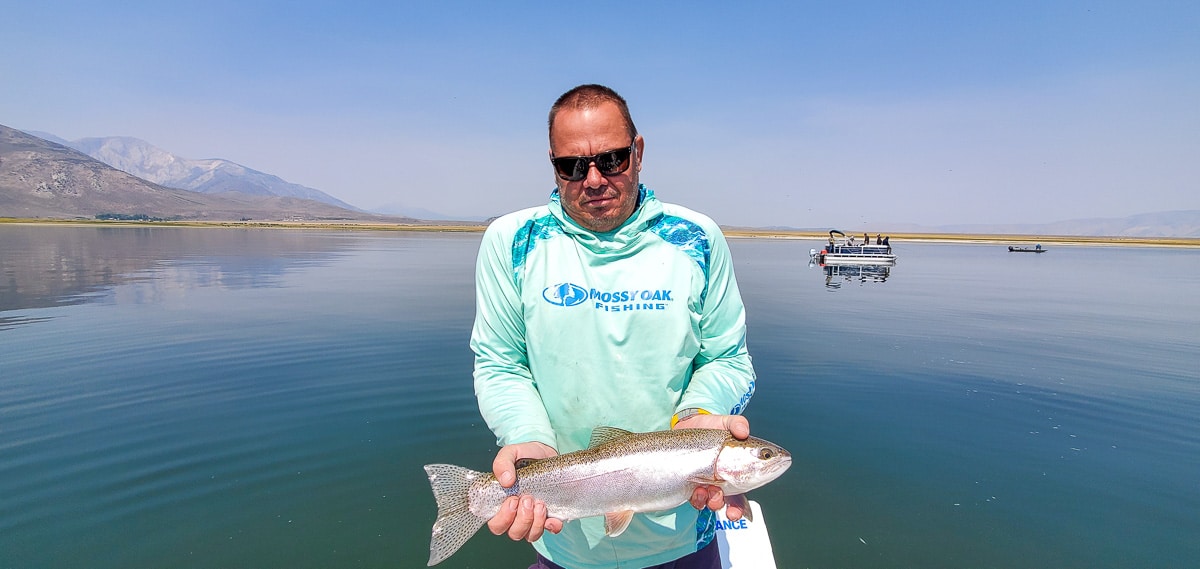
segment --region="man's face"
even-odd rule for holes
[[[608,232],[617,228],[631,216],[637,205],[639,177],[644,142],[640,134],[634,141],[635,151],[631,157],[629,167],[622,172],[606,176],[601,173],[595,164],[589,164],[586,177],[578,181],[568,181],[555,174],[562,205],[568,216],[581,226],[594,232]],[[569,108],[560,110],[555,118],[550,141],[550,153],[552,157],[588,156],[630,147],[631,143],[625,122],[616,104],[603,103],[597,107],[581,109]]]

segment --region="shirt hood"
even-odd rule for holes
[[[551,192],[548,207],[551,213],[561,226],[564,232],[573,236],[577,242],[594,251],[606,251],[613,252],[620,251],[634,244],[639,235],[663,214],[663,204],[657,200],[653,191],[643,184],[639,184],[638,190],[639,194],[638,204],[633,213],[621,226],[611,232],[599,233],[584,228],[568,216],[562,207],[560,194],[557,188]]]

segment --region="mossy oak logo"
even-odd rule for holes
[[[572,283],[563,283],[546,287],[541,295],[550,304],[567,307],[579,305],[591,301],[595,309],[607,312],[621,312],[655,310],[665,310],[673,299],[672,291],[663,289],[653,290],[633,290],[601,291],[597,289],[588,289]]]
[[[581,304],[587,301],[588,297],[588,291],[581,286],[570,283],[562,283],[545,288],[542,294],[544,299],[549,303],[554,305],[567,307]]]

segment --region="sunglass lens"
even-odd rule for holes
[[[558,176],[568,181],[579,181],[587,177],[590,164],[594,161],[598,170],[602,175],[609,176],[621,173],[628,169],[631,156],[631,148],[625,148],[596,155],[592,157],[560,157],[551,159]]]
[[[622,172],[628,167],[627,162],[630,157],[630,150],[627,148],[598,155],[595,160],[598,170],[605,175],[613,175]]]
[[[553,163],[559,176],[568,181],[577,181],[586,177],[588,162],[582,158],[567,157],[553,159]]]

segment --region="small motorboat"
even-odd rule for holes
[[[1044,253],[1046,250],[1039,244],[1034,247],[1022,247],[1008,246],[1009,252],[1019,252],[1040,253]]]

